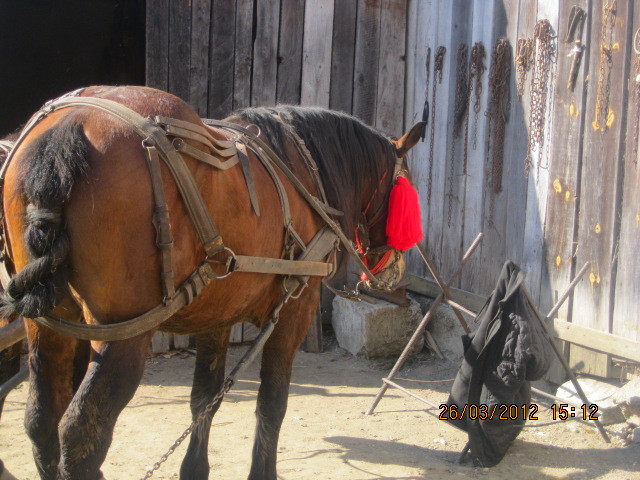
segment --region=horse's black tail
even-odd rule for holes
[[[25,214],[26,228],[24,238],[31,262],[13,277],[0,299],[0,316],[7,316],[14,313],[30,318],[44,315],[53,309],[68,290],[68,268],[69,238],[63,226],[62,208],[69,198],[75,181],[86,172],[88,165],[88,143],[81,126],[68,119],[46,131],[29,146],[19,171],[19,193],[27,199],[27,210]]]

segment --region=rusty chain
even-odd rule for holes
[[[511,72],[511,49],[507,38],[499,38],[494,47],[488,82],[489,90],[489,102],[487,110],[487,127],[490,146],[487,150],[487,165],[491,154],[491,181],[486,183],[491,185],[489,216],[489,223],[493,225],[495,206],[495,196],[501,192],[503,171],[505,125],[509,118],[510,101],[509,96],[509,84]]]
[[[468,95],[469,85],[467,84],[468,56],[468,48],[465,43],[461,43],[458,48],[457,54],[456,75],[456,85],[455,96],[453,133],[451,137],[451,149],[449,179],[448,206],[448,226],[451,227],[452,211],[452,206],[454,193],[455,157],[456,140],[460,137],[463,122],[468,113]]]
[[[617,7],[617,0],[612,0],[608,3],[603,3],[601,31],[601,49],[596,99],[594,119],[592,123],[594,130],[605,132],[610,125],[609,113],[610,87],[610,79],[612,67],[613,49],[613,32],[616,21]]]
[[[520,98],[523,95],[527,72],[530,70],[533,57],[533,39],[529,38],[520,38],[517,42],[515,61],[516,65],[517,81],[516,80],[517,93]]]
[[[529,137],[527,153],[525,160],[525,177],[528,177],[532,161],[532,153],[535,148],[538,154],[538,164],[541,161],[545,137],[545,126],[549,86],[550,68],[555,56],[555,44],[552,26],[548,20],[542,19],[537,22],[534,31],[534,57],[530,91],[531,99],[529,129]]]
[[[430,79],[431,48],[427,47],[426,53],[425,68],[426,72],[425,79],[425,99],[423,107],[422,120],[428,123],[429,119],[429,103],[428,98]],[[422,130],[421,140],[424,141],[425,140],[426,128]]]
[[[474,97],[473,107],[474,113],[473,142],[473,149],[475,150],[477,146],[477,136],[478,120],[481,107],[481,97],[483,88],[482,83],[482,76],[486,68],[483,61],[486,57],[486,52],[482,42],[476,42],[471,49],[471,63],[469,71],[469,97],[473,89]],[[463,174],[467,175],[467,154],[465,154],[463,169]]]
[[[444,64],[444,58],[446,51],[446,47],[440,45],[436,51],[434,63],[434,77],[432,95],[431,116],[430,120],[431,124],[430,138],[429,167],[427,183],[427,205],[430,205],[432,189],[433,168],[434,158],[435,123],[436,101],[437,85],[442,82],[442,76]]]

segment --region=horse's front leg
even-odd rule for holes
[[[207,334],[196,336],[196,361],[191,398],[191,411],[193,420],[199,419],[202,413],[222,387],[225,371],[226,354],[229,342],[230,329],[219,329]],[[189,446],[181,467],[180,480],[205,480],[209,478],[208,444],[211,422],[220,405],[220,401],[217,401],[194,430],[191,435]]]
[[[278,439],[281,426],[286,412],[293,359],[297,350],[303,341],[317,307],[319,296],[319,289],[307,288],[300,299],[290,301],[282,311],[279,321],[264,348],[260,375],[261,379],[256,410],[257,421],[249,480],[277,480],[276,468]]]
[[[59,480],[97,480],[102,478],[100,467],[105,458],[112,439],[113,431],[117,418],[122,410],[133,396],[142,377],[147,352],[152,332],[148,332],[132,339],[113,342],[92,342],[92,358],[84,378],[60,422],[58,430],[59,435],[61,456],[58,470]]]

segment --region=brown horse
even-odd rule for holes
[[[147,312],[167,298],[160,279],[161,265],[154,226],[154,199],[145,152],[139,135],[130,125],[101,110],[83,105],[48,112],[32,127],[15,150],[5,173],[3,199],[7,252],[17,272],[2,299],[3,314],[16,313],[25,316],[29,346],[30,391],[25,420],[41,479],[98,480],[101,476],[100,468],[109,448],[116,419],[136,391],[142,375],[148,347],[156,328],[121,341],[85,341],[63,335],[31,319],[47,314],[92,325],[114,325]],[[309,192],[319,196],[313,172],[295,139],[303,141],[317,167],[330,206],[344,213],[336,219],[351,240],[357,227],[373,223],[368,234],[372,248],[384,245],[386,208],[395,165],[418,140],[423,125],[416,126],[399,140],[391,140],[348,115],[315,108],[279,107],[275,109],[248,109],[237,113],[227,121],[248,126],[270,144]],[[283,275],[237,271],[204,287],[198,296],[161,325],[159,330],[196,336],[197,352],[191,402],[192,417],[197,418],[222,385],[230,330],[237,322],[250,321],[262,328],[282,298]],[[279,259],[287,249],[296,258],[303,247],[289,244],[289,229],[283,226],[283,210],[277,188],[263,164],[250,149],[248,155],[260,214],[250,203],[246,178],[240,166],[222,170],[184,155],[185,162],[227,247],[237,254]],[[306,333],[318,303],[321,277],[312,276],[298,298],[289,300],[280,311],[280,319],[263,349],[256,414],[257,422],[249,479],[276,479],[277,438],[285,413],[293,358]],[[174,285],[182,285],[203,262],[205,254],[173,177],[163,163],[161,171],[173,238],[171,263]],[[165,116],[205,128],[197,114],[181,100],[169,94],[144,87],[90,87],[80,96],[113,100],[146,117]],[[280,170],[277,174],[287,194],[292,225],[303,243],[309,243],[324,224],[323,219]],[[193,432],[181,470],[181,479],[207,479],[209,474],[207,447],[212,417],[220,402]],[[219,127],[207,131],[222,142],[233,142],[237,135]],[[216,152],[198,140],[186,139],[189,145],[211,155]]]

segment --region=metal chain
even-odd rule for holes
[[[431,53],[431,49],[429,46],[426,51],[426,56],[425,67],[426,71],[425,82],[425,101],[423,107],[422,120],[428,123],[429,119],[429,104],[428,99],[430,80],[430,71]],[[425,140],[426,128],[422,130],[421,140],[424,141]]]
[[[598,73],[598,80],[596,101],[594,119],[592,123],[594,130],[599,130],[605,132],[608,128],[609,121],[610,79],[612,67],[613,32],[616,21],[617,7],[617,0],[612,0],[611,2],[603,4],[603,14],[601,29],[601,48],[600,63]]]
[[[146,471],[145,475],[140,480],[149,480],[161,466],[167,460],[189,435],[205,421],[212,412],[216,405],[221,402],[223,397],[233,386],[238,378],[242,373],[255,359],[269,337],[279,320],[279,315],[281,310],[290,298],[299,298],[299,294],[295,297],[293,295],[297,289],[288,292],[274,309],[268,322],[254,341],[251,347],[243,356],[236,366],[225,379],[221,388],[218,392],[186,429],[152,467]],[[304,289],[307,284],[303,284],[300,288]]]
[[[486,57],[486,52],[482,42],[476,42],[472,48],[471,53],[471,64],[469,72],[469,96],[472,89],[474,93],[474,102],[473,106],[474,114],[473,141],[473,149],[475,150],[477,146],[477,138],[478,120],[481,107],[481,97],[483,89],[482,82],[482,77],[486,68],[484,64],[484,60]],[[466,175],[467,162],[465,153],[464,170],[464,174]]]
[[[529,38],[520,38],[517,42],[515,61],[516,65],[517,79],[516,83],[517,93],[520,98],[523,95],[527,72],[530,70],[533,58],[533,39]]]
[[[638,163],[638,146],[640,131],[640,29],[638,29],[634,35],[633,46],[635,54],[634,61],[634,67],[631,80],[632,84],[633,97],[632,104],[635,109],[634,116],[632,143],[632,147],[633,155],[632,162],[637,165]]]
[[[489,223],[493,225],[495,206],[495,196],[501,192],[503,171],[505,126],[509,118],[510,101],[509,96],[509,86],[511,71],[511,49],[507,38],[498,38],[493,51],[489,77],[489,103],[487,111],[491,159],[491,167]],[[486,154],[489,155],[489,148]]]
[[[454,111],[454,120],[453,133],[451,139],[451,149],[450,162],[448,204],[448,227],[451,227],[452,211],[452,207],[454,192],[455,160],[455,153],[456,141],[460,136],[462,125],[468,111],[468,95],[469,85],[467,84],[468,68],[468,48],[465,43],[461,43],[458,48],[457,54],[456,77],[456,85]]]
[[[528,148],[525,160],[525,177],[528,177],[532,160],[532,150],[537,149],[539,163],[542,157],[545,137],[545,126],[549,85],[549,77],[550,67],[555,55],[555,45],[552,27],[548,20],[542,19],[536,24],[534,32],[535,51],[534,70],[531,81],[531,99]]]
[[[431,116],[430,120],[431,124],[430,139],[429,166],[427,185],[427,205],[430,205],[432,189],[432,183],[434,159],[435,122],[436,100],[437,84],[441,83],[444,61],[446,50],[445,46],[439,46],[435,54],[434,69],[434,78],[432,95]]]

